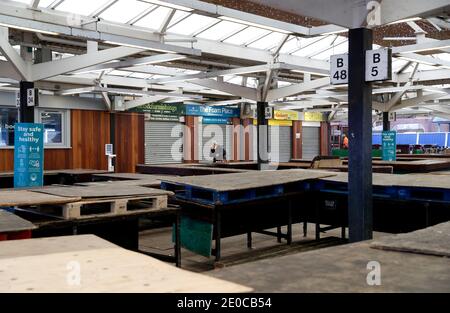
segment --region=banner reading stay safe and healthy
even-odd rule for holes
[[[383,131],[382,134],[382,159],[386,161],[395,161],[396,159],[396,132],[394,131]]]
[[[44,128],[43,124],[33,123],[16,123],[14,130],[14,187],[38,187],[43,185],[43,173],[44,151],[44,147],[43,136]]]

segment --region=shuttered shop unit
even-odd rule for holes
[[[148,164],[181,163],[183,154],[182,149],[182,136],[183,124],[178,122],[158,121],[145,121],[145,163]]]
[[[302,126],[302,159],[311,160],[315,157],[320,155],[320,127]]]
[[[292,152],[292,127],[286,126],[269,126],[269,150],[271,154],[270,159],[273,162],[289,162],[291,158]]]
[[[206,124],[198,123],[201,129],[201,133],[199,133],[198,150],[199,154],[201,153],[201,161],[207,161],[210,155],[210,147],[213,141],[215,141],[220,145],[225,148],[226,152],[226,156],[227,160],[231,159],[233,151],[232,150],[232,125],[218,124]],[[220,131],[217,130],[220,129]]]

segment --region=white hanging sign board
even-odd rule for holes
[[[330,73],[331,78],[330,80],[332,85],[343,84],[347,84],[348,82],[348,54],[338,54],[340,55],[335,55],[331,56],[330,61],[331,68]]]
[[[384,49],[370,50],[366,51],[366,57],[365,82],[390,80],[392,75],[391,56],[391,50],[387,48],[382,48]]]

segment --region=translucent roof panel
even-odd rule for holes
[[[315,54],[319,51],[325,50],[326,48],[331,47],[336,37],[335,35],[331,35],[323,37],[322,38],[322,39],[312,43],[313,44],[306,45],[298,51],[294,53],[294,55],[306,57],[308,57]]]
[[[392,66],[393,72],[397,72],[398,71],[408,63],[408,61],[400,59],[393,58],[392,61]]]
[[[141,1],[133,0],[119,0],[108,8],[101,14],[98,16],[110,21],[122,23],[127,23],[139,14],[141,13],[152,5]]]
[[[302,40],[298,37],[291,37],[290,39],[286,41],[282,48],[281,47],[280,53],[290,53],[300,48],[300,40]]]
[[[159,29],[160,27],[163,23],[171,10],[170,8],[160,6],[156,9],[135,23],[134,24],[134,25],[148,28],[155,30]]]
[[[246,26],[241,24],[228,21],[222,21],[203,32],[198,35],[197,37],[213,40],[219,40],[222,38],[226,37],[227,35],[231,35],[241,29],[245,28]]]
[[[249,47],[261,49],[270,49],[279,45],[280,41],[284,38],[285,34],[280,33],[276,32],[273,32],[262,38],[254,42],[247,46]]]
[[[115,70],[111,70],[113,71],[108,72],[108,75],[121,76],[128,76],[134,73],[129,71]]]
[[[437,58],[437,59],[450,62],[450,53],[440,53],[438,54],[434,54],[433,57]]]
[[[325,36],[316,36],[318,37],[305,38],[301,38],[297,37],[297,41],[296,44],[297,48],[290,52],[291,53],[295,54],[296,52],[300,50],[308,47],[316,43],[321,41],[327,37]]]
[[[131,73],[133,74],[129,75],[129,77],[142,79],[146,79],[152,76],[150,74],[138,73]]]
[[[170,27],[169,28],[175,24],[176,24],[188,16],[192,14],[191,13],[184,11],[177,10],[171,20],[168,27]]]
[[[348,41],[346,38],[342,37],[338,37],[330,48],[317,54],[310,56],[315,59],[325,60],[329,59],[331,55],[345,53],[349,52],[348,51]]]
[[[67,12],[75,14],[88,16],[95,12],[98,9],[107,3],[110,0],[99,0],[95,1],[89,0],[64,0],[62,3],[55,7],[55,10]]]
[[[230,37],[223,42],[233,44],[239,45],[243,45],[251,41],[269,33],[271,32],[269,31],[264,29],[253,27],[248,27],[242,31]]]
[[[190,35],[199,31],[203,28],[217,21],[218,20],[210,17],[194,14],[190,15],[190,16],[173,26],[168,28],[168,32],[173,33],[184,35]]]
[[[47,7],[56,0],[41,0],[39,3],[39,7]],[[31,0],[14,0],[15,2],[19,2],[24,3],[29,5],[31,4]]]

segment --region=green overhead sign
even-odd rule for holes
[[[178,121],[180,116],[185,115],[185,105],[181,103],[168,104],[164,103],[150,103],[132,109],[129,111],[136,112],[145,113],[149,114],[149,119],[151,120],[174,121]]]
[[[383,131],[382,134],[382,160],[387,161],[395,161],[396,159],[396,132],[394,131]]]

